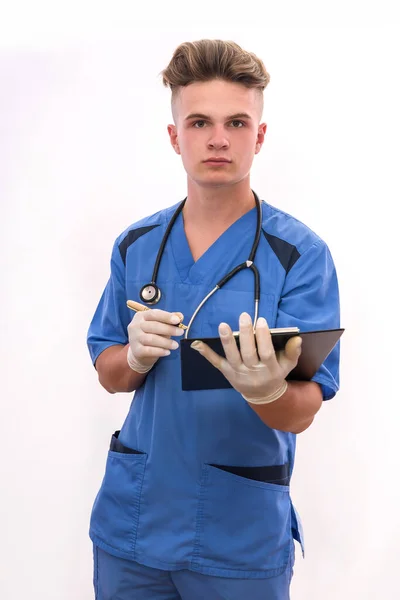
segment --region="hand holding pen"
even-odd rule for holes
[[[186,328],[181,322],[183,318],[182,313],[173,313],[157,309],[151,309],[138,303],[127,300],[127,306],[136,312],[131,322],[128,327],[129,345],[127,360],[131,369],[139,373],[148,373],[160,357],[168,356],[171,352],[179,347],[178,342],[170,338],[174,336],[181,336]]]

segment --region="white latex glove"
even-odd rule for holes
[[[147,373],[152,368],[159,358],[169,355],[172,350],[176,349],[180,346],[177,341],[171,340],[171,336],[181,336],[184,332],[184,330],[175,326],[183,319],[182,313],[173,313],[157,309],[152,309],[146,311],[136,312],[128,327],[129,345],[127,360],[131,369],[139,373]]]
[[[233,387],[249,402],[255,404],[263,404],[275,401],[284,394],[287,388],[286,377],[296,365],[301,352],[301,338],[297,335],[288,341],[283,351],[275,353],[268,325],[264,318],[258,318],[254,337],[251,317],[246,313],[241,313],[239,322],[240,352],[231,329],[226,323],[220,323],[219,332],[226,358],[222,357],[216,353],[208,346],[202,342],[195,341],[191,346],[198,351],[215,367],[220,370]],[[257,341],[257,349],[255,342],[255,337]]]

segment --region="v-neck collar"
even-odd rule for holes
[[[194,261],[184,229],[183,215],[180,213],[170,233],[170,242],[174,259],[182,282],[197,284],[203,282],[214,282],[214,284],[231,269],[231,262],[236,260],[238,264],[248,259],[256,230],[256,220],[257,212],[255,206],[238,219],[225,231],[217,239],[201,256],[198,260]]]

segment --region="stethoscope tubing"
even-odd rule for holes
[[[198,313],[207,301],[216,291],[220,289],[233,277],[243,269],[248,268],[252,270],[254,277],[254,316],[253,327],[255,328],[258,317],[258,313],[260,297],[260,279],[259,272],[254,262],[255,255],[259,244],[262,228],[261,203],[256,193],[253,191],[256,204],[257,214],[257,220],[256,231],[252,247],[247,261],[238,265],[222,278],[208,294],[202,300],[195,310],[188,324],[185,334],[185,338],[188,338],[188,333],[193,322]],[[159,248],[155,262],[151,282],[142,287],[140,294],[141,300],[149,304],[157,304],[161,296],[161,291],[156,283],[161,261],[171,230],[179,215],[182,211],[187,198],[185,198],[178,207],[172,217],[166,229]],[[144,290],[149,288],[154,288],[154,297],[151,301],[144,296]]]

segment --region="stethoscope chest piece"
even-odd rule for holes
[[[142,287],[140,291],[140,297],[143,302],[150,304],[154,304],[158,303],[161,297],[161,290],[157,285],[153,283],[149,283]]]

